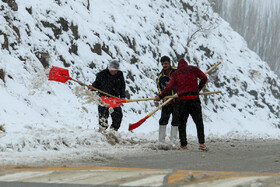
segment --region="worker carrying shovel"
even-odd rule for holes
[[[99,72],[96,77],[96,80],[90,85],[88,87],[89,90],[93,90],[96,88],[113,96],[123,99],[125,98],[125,83],[124,79],[123,72],[119,70],[119,63],[117,60],[113,60],[109,62],[108,68],[105,69]],[[100,130],[103,130],[108,128],[109,109],[108,107],[99,105],[98,108]],[[113,130],[117,131],[120,127],[122,120],[123,115],[122,110],[120,106],[114,108],[114,111],[110,114],[112,119],[112,125],[109,127]],[[105,94],[101,92],[99,92],[100,97],[101,96],[105,96]]]
[[[176,86],[177,90],[177,93],[179,97],[179,134],[181,146],[182,149],[188,149],[187,145],[186,130],[186,125],[189,115],[191,115],[195,124],[196,124],[198,140],[199,144],[199,149],[206,151],[209,149],[205,146],[205,143],[204,127],[201,109],[201,103],[199,97],[199,93],[205,85],[208,79],[205,73],[203,73],[198,67],[188,65],[184,59],[181,59],[178,64],[178,68],[172,75],[169,83],[165,89],[163,90],[161,94],[155,97],[155,101],[159,101],[169,94],[172,89]],[[199,78],[199,84],[197,83]]]

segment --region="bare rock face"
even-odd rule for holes
[[[0,69],[0,78],[5,84],[5,71],[2,69]]]
[[[9,43],[8,39],[7,34],[3,33],[0,29],[0,36],[3,35],[4,39],[4,41],[1,46],[1,50],[2,49],[5,50],[3,49],[9,50]]]
[[[36,56],[40,61],[45,69],[49,67],[49,63],[50,55],[48,52],[39,52],[39,51],[35,53]]]
[[[6,3],[7,3],[10,8],[14,11],[18,11],[18,6],[16,2],[14,1],[16,0],[1,0]]]

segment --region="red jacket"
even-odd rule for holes
[[[180,96],[193,92],[198,94],[201,89],[203,88],[206,83],[208,79],[206,75],[198,68],[197,67],[188,65],[186,61],[183,59],[181,59],[178,64],[178,69],[172,75],[169,83],[159,96],[161,98],[165,97],[172,89],[176,84],[177,88],[177,92],[178,96]],[[198,77],[200,80],[199,85],[198,82]]]

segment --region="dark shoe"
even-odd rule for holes
[[[181,146],[181,149],[188,150],[188,147],[186,146]]]
[[[199,150],[204,151],[208,151],[210,149],[203,144],[200,144],[199,149]]]

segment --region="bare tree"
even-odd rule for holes
[[[214,15],[213,17],[214,12],[212,10],[212,6],[211,8],[210,4],[203,3],[202,6],[206,8],[201,8],[201,4],[200,6],[194,6],[194,17],[190,18],[191,23],[196,25],[198,27],[194,30],[187,30],[189,31],[189,35],[187,43],[187,47],[189,47],[190,43],[196,38],[198,34],[203,34],[207,37],[211,32],[211,30],[213,30],[219,26],[220,25],[220,21],[217,19],[213,19]],[[193,27],[188,27],[191,28]]]

